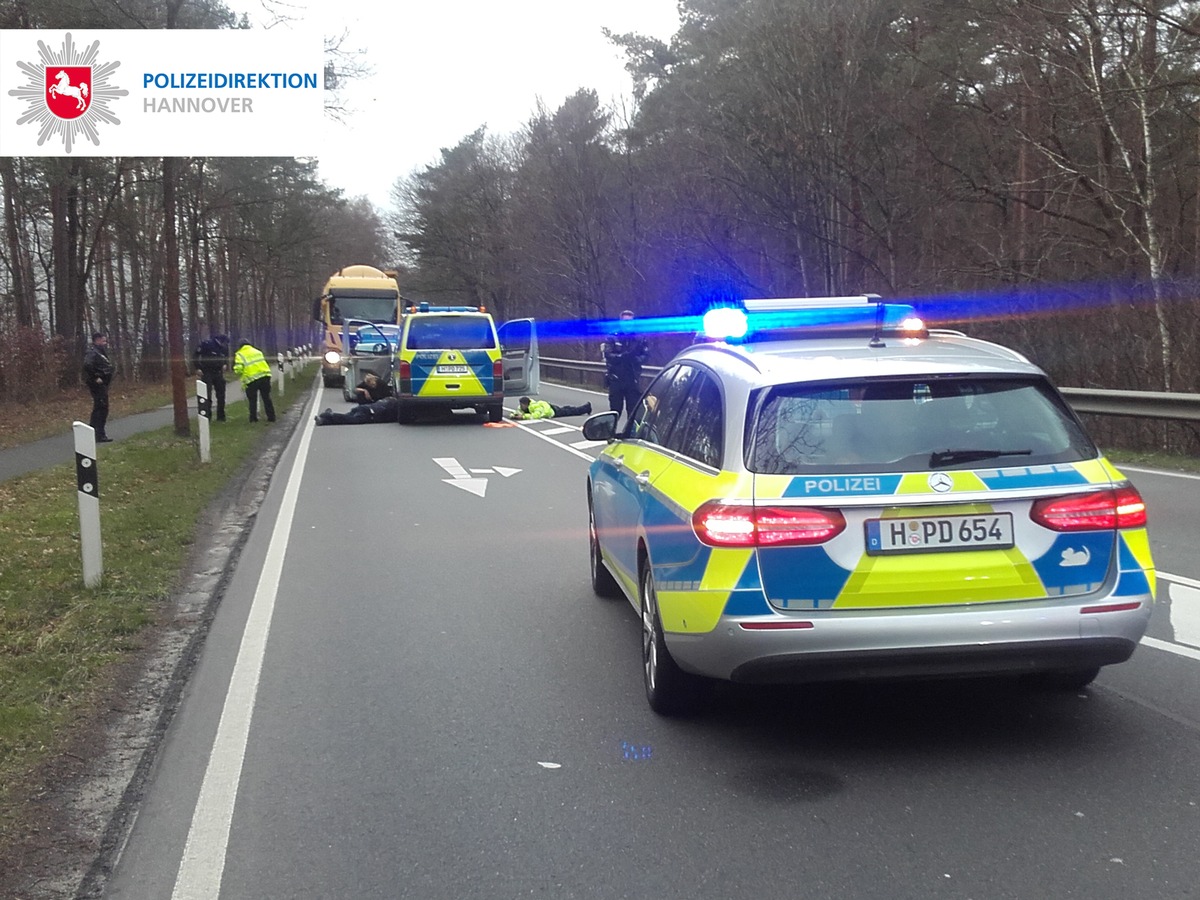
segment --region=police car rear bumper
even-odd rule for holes
[[[966,610],[932,609],[840,612],[815,610],[810,616],[774,620],[812,623],[812,627],[748,631],[743,624],[768,622],[763,618],[722,618],[715,630],[702,635],[670,633],[665,636],[673,658],[687,672],[744,683],[799,683],[840,680],[1001,675],[1089,668],[1123,662],[1131,656],[1149,623],[1152,595],[1119,597],[1119,606],[1138,603],[1137,608],[1100,612],[1088,611],[1114,601],[1054,607],[1043,604],[1004,604]]]

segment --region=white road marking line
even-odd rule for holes
[[[246,624],[214,742],[192,819],[172,895],[173,900],[216,900],[219,896],[231,825],[265,651],[304,468],[315,422],[306,416],[307,423],[298,448],[296,459],[286,487]]]
[[[494,470],[489,468],[481,468],[479,469],[473,468],[469,470],[471,474],[479,475],[480,474],[494,474]]]
[[[1193,579],[1161,571],[1156,574],[1161,578],[1170,582],[1194,588],[1200,589],[1200,580]]]
[[[1194,648],[1144,636],[1141,640],[1141,643],[1151,647],[1185,657],[1200,661],[1200,649]]]
[[[585,449],[603,446],[608,442],[604,441],[598,441],[585,440],[573,443],[569,446],[579,449]]]
[[[575,431],[576,429],[571,426],[562,426],[544,430],[541,433],[549,435],[560,434]]]
[[[561,449],[574,454],[590,463],[594,459],[592,456],[545,435],[545,434],[534,428],[529,427],[527,423],[523,421],[517,421],[516,425],[527,433],[537,437]]]
[[[1139,467],[1113,463],[1121,472],[1136,472],[1148,474],[1182,478],[1192,480],[1200,480],[1200,475],[1181,473],[1164,470]]]

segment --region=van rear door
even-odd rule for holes
[[[537,394],[540,381],[540,368],[535,320],[531,317],[506,321],[497,328],[502,351],[504,389],[506,394]]]

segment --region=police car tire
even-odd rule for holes
[[[500,404],[492,404],[487,407],[487,418],[488,422],[497,423],[503,420],[503,406]]]
[[[402,425],[411,423],[414,418],[414,412],[412,404],[402,402],[398,402],[396,410],[398,423]]]
[[[694,712],[699,705],[701,684],[700,679],[683,671],[672,658],[665,642],[652,571],[647,564],[641,576],[641,606],[644,683],[648,702],[653,711],[664,716],[677,716]]]
[[[589,492],[588,504],[589,518],[589,536],[590,576],[592,589],[596,595],[607,598],[615,598],[621,595],[620,587],[612,574],[602,562],[595,524],[591,497]]]

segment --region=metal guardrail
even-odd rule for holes
[[[1191,421],[1200,421],[1200,394],[1165,392],[1148,392],[1075,388],[1061,388],[1060,390],[1076,412],[1119,416]]]
[[[1200,421],[1200,394],[1167,392],[1150,392],[1077,388],[1060,388],[1061,392],[1076,412],[1118,416],[1186,421]],[[544,375],[547,368],[577,373],[577,383],[601,384],[605,366],[602,362],[540,357]],[[651,378],[661,371],[661,367],[643,366],[643,378]]]

